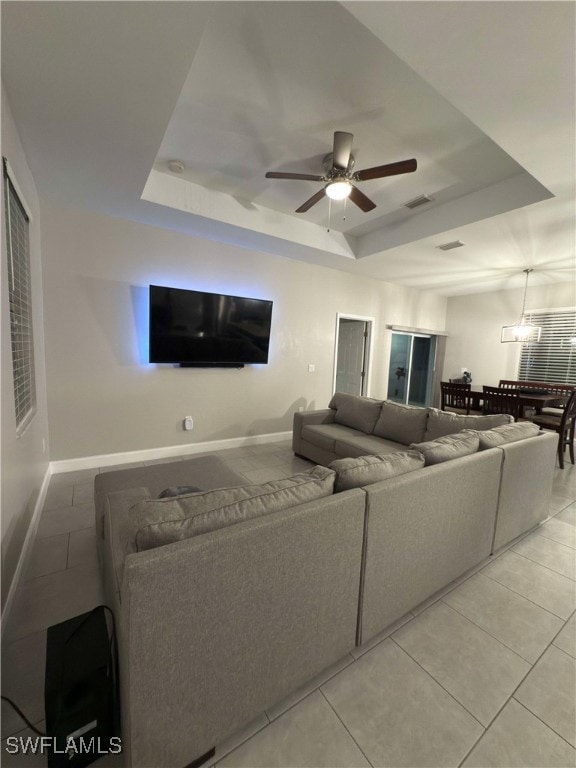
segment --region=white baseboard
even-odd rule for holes
[[[52,473],[51,470],[51,465],[48,465],[39,492],[18,561],[4,606],[2,613],[2,637],[6,627],[17,589],[28,562],[31,555],[32,548],[46,497]]]
[[[106,454],[55,461],[51,462],[50,467],[52,475],[65,472],[135,463],[195,454],[276,442],[283,440],[290,440],[292,436],[292,431],[282,432],[234,438],[184,445],[179,445],[110,454]]]

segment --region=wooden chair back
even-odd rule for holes
[[[451,382],[441,382],[441,410],[454,409],[459,411],[463,411],[468,415],[470,411],[470,402],[469,395],[471,384],[455,383]]]
[[[546,390],[553,394],[561,396],[569,397],[574,390],[576,390],[576,385],[561,383],[551,383],[535,381],[509,380],[500,380],[499,387],[502,388],[512,389],[516,388],[520,390],[525,391],[532,389],[539,390]]]
[[[544,414],[536,416],[531,420],[543,428],[556,431],[559,435],[558,448],[558,453],[560,468],[564,468],[564,455],[565,449],[568,445],[571,462],[575,464],[574,449],[574,443],[576,427],[576,389],[574,389],[570,395],[561,415],[555,416]]]
[[[483,385],[483,414],[509,414],[513,416],[516,422],[520,415],[520,407],[519,390],[505,387],[494,387]]]

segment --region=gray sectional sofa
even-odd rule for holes
[[[310,444],[317,466],[294,477],[249,487],[215,456],[101,474],[96,477],[96,511],[100,553],[108,601],[116,615],[119,642],[125,763],[137,767],[187,766],[248,722],[496,551],[547,517],[556,451],[556,435],[541,433],[531,424],[505,424],[479,431],[487,422],[450,422],[456,434],[443,432],[451,416],[428,409],[408,413],[404,436],[398,431],[403,411],[338,394],[328,410],[295,415],[294,447],[305,456]],[[188,485],[204,490],[158,499],[166,487]],[[321,430],[321,447],[304,427],[332,425],[338,428],[331,434]],[[389,435],[410,439],[410,444],[373,433],[377,423]],[[388,441],[368,451],[365,439]],[[387,432],[382,412],[393,415]],[[354,427],[337,420],[344,419],[352,415]]]
[[[402,405],[392,401],[383,401],[336,392],[327,409],[296,413],[294,417],[293,440],[293,449],[296,454],[325,465],[338,458],[371,454],[386,454],[405,450],[411,444],[429,441],[466,429],[485,430],[513,422],[513,417],[509,415],[466,416],[436,409]]]

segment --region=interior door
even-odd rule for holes
[[[338,322],[338,333],[336,362],[335,391],[361,395],[366,395],[366,376],[368,340],[368,322],[365,320],[339,317]]]

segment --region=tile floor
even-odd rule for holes
[[[576,620],[576,467],[568,464],[564,470],[556,469],[550,521],[410,613],[378,637],[354,651],[308,685],[262,715],[244,730],[218,746],[214,764],[222,767],[371,766],[431,766],[568,768],[576,766]],[[2,692],[16,701],[35,724],[43,726],[43,681],[47,627],[93,607],[103,600],[96,557],[92,489],[97,469],[52,476],[31,558],[5,631],[2,655]],[[293,456],[288,442],[221,451],[221,458],[253,483],[289,476],[311,465]],[[2,702],[2,766],[45,766],[45,756],[7,755],[5,738],[11,735],[32,735]],[[102,768],[122,765],[119,756],[106,756],[94,763]]]

